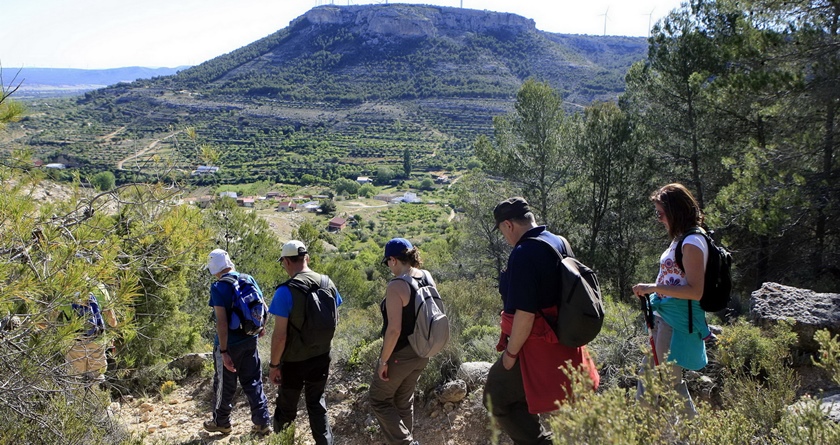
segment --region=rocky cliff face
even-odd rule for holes
[[[514,14],[433,6],[399,5],[381,5],[379,6],[323,6],[312,9],[299,19],[308,21],[311,25],[349,25],[354,33],[371,36],[395,36],[407,38],[424,37],[430,38],[439,36],[461,34],[465,32],[481,33],[504,29],[508,34],[536,30],[534,21]]]

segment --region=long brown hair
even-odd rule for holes
[[[703,223],[704,217],[695,198],[689,190],[681,184],[677,183],[673,183],[664,186],[653,193],[650,197],[651,201],[661,206],[669,223],[669,235],[673,240],[693,227],[700,227]]]

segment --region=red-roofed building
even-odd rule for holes
[[[329,221],[328,230],[330,232],[336,232],[340,231],[345,228],[347,223],[346,219],[339,217],[334,217]]]

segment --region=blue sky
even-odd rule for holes
[[[387,3],[382,0],[47,0],[4,0],[0,15],[0,63],[6,71],[24,67],[41,67],[99,69],[131,66],[170,67],[198,64],[248,44],[287,26],[289,22],[315,6],[332,3],[337,5]],[[603,35],[605,26],[607,35],[647,36],[650,25],[681,4],[679,0],[428,0],[399,2],[479,9],[515,13],[535,20],[537,29],[559,33]]]

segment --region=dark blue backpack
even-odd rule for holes
[[[84,336],[92,338],[102,334],[105,330],[105,324],[97,298],[93,293],[89,293],[89,298],[87,304],[82,304],[72,303],[71,306],[75,313],[84,323],[82,330]]]
[[[264,328],[267,318],[267,309],[262,294],[250,276],[245,274],[239,274],[238,280],[234,275],[227,275],[221,278],[221,280],[231,284],[234,289],[234,296],[233,300],[232,311],[229,315],[229,329],[240,332],[245,335],[256,335]]]

